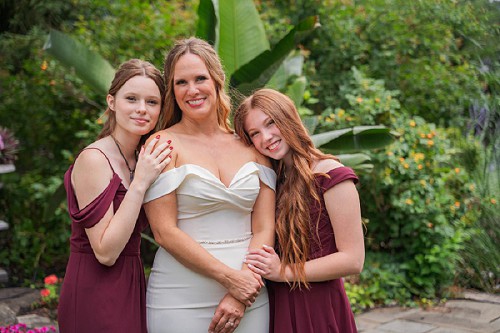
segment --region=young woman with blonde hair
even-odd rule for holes
[[[234,117],[235,130],[240,137],[253,146],[262,154],[270,158],[277,175],[276,236],[276,249],[269,246],[250,250],[245,260],[251,270],[269,280],[267,286],[269,291],[271,315],[270,333],[343,333],[356,332],[354,318],[343,285],[342,277],[361,272],[364,260],[364,245],[359,200],[355,185],[358,179],[352,170],[342,165],[334,156],[323,153],[314,146],[291,99],[279,92],[271,89],[260,89],[244,100],[236,111]]]

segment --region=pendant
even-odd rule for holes
[[[134,178],[134,171],[131,171],[130,174],[130,182],[132,182]]]

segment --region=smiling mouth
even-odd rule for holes
[[[191,106],[198,106],[202,104],[204,100],[205,99],[197,99],[195,100],[191,100],[186,103],[190,105]]]
[[[279,140],[275,142],[274,143],[267,147],[267,149],[271,151],[275,150],[278,146],[280,144],[281,140]]]

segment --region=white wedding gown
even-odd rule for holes
[[[172,169],[160,175],[147,192],[144,202],[148,202],[176,190],[178,210],[178,226],[200,244],[215,257],[228,266],[240,270],[251,238],[251,213],[259,191],[261,182],[275,190],[276,174],[272,169],[254,162],[248,162],[241,167],[227,187],[208,170],[198,165],[188,164]],[[227,290],[216,281],[192,271],[184,266],[160,246],[156,254],[148,283],[146,300],[148,327],[148,333],[166,332],[171,333],[200,333],[207,332],[216,308]],[[236,333],[264,333],[269,331],[269,307],[267,290],[263,287],[253,306],[247,308]]]

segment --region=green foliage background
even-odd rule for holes
[[[362,174],[360,190],[366,227],[367,260],[362,274],[348,283],[349,296],[356,310],[393,302],[410,304],[413,297],[444,297],[452,284],[497,292],[500,279],[499,220],[499,172],[500,80],[499,5],[486,0],[464,1],[425,0],[421,1],[389,0],[337,1],[331,0],[255,1],[272,46],[303,18],[318,14],[322,26],[303,42],[299,51],[305,59],[303,70],[307,87],[303,102],[318,124],[317,132],[360,125],[383,124],[400,133],[399,140],[386,149],[369,153],[375,165],[373,172]],[[70,227],[65,205],[51,200],[75,154],[96,136],[105,99],[87,86],[74,74],[41,50],[49,28],[55,28],[67,33],[99,53],[115,67],[125,60],[134,57],[145,59],[162,68],[163,57],[175,39],[194,35],[198,1],[86,1],[82,0],[41,2],[35,6],[28,0],[8,0],[0,8],[0,60],[4,65],[0,70],[0,126],[10,128],[21,142],[17,172],[0,176],[0,218],[9,222],[11,229],[0,234],[0,266],[8,268],[13,285],[30,284],[51,273],[63,274],[67,258]],[[152,257],[145,250],[146,264]]]

